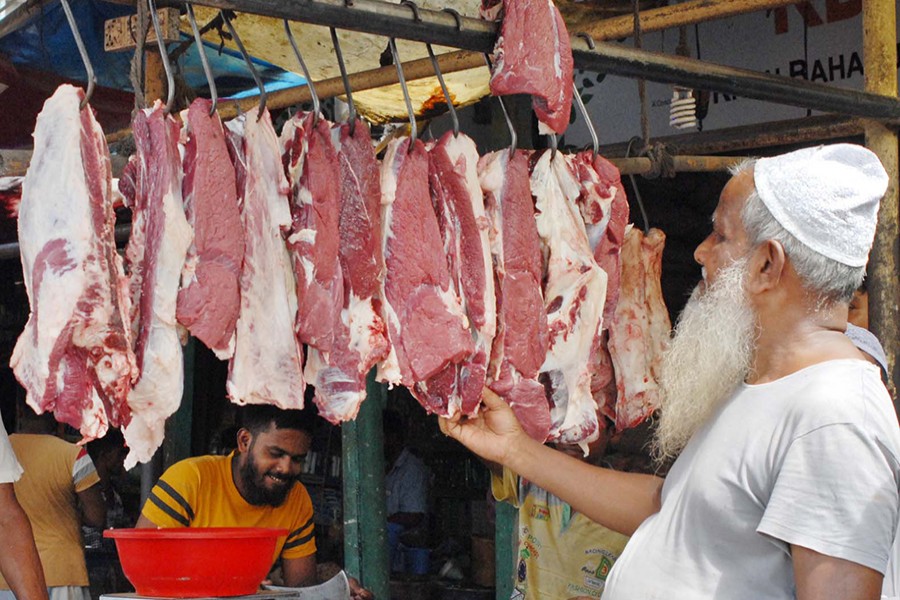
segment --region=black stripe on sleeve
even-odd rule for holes
[[[157,483],[158,487],[168,493],[185,511],[189,521],[193,521],[195,516],[192,508],[182,495],[176,491],[173,487],[161,479]]]
[[[313,517],[310,517],[307,522],[306,522],[300,527],[289,533],[286,539],[289,540],[294,537],[299,535],[310,526],[313,522]]]
[[[289,542],[284,545],[283,550],[286,550],[300,546],[306,543],[312,539],[315,535],[315,527],[307,535]]]
[[[190,527],[190,521],[174,509],[163,502],[152,490],[147,500],[150,501],[162,510],[162,511],[185,527]]]

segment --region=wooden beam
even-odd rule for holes
[[[900,385],[900,284],[898,277],[900,266],[900,198],[898,194],[898,132],[878,122],[866,121],[866,145],[876,153],[890,176],[889,186],[880,206],[876,234],[868,265],[868,284],[870,328],[883,344],[887,358],[893,396],[897,402],[897,390]],[[863,47],[866,91],[896,98],[898,93],[896,20],[896,5],[894,0],[866,0],[863,4]]]
[[[685,2],[640,12],[640,23],[642,32],[645,33],[736,16],[748,13],[796,4],[799,0],[691,0]],[[630,14],[598,21],[585,31],[597,41],[632,37],[634,28],[634,17]]]
[[[673,167],[675,172],[711,172],[726,171],[746,158],[737,156],[704,156],[678,155],[673,157]],[[632,157],[630,158],[615,158],[609,159],[619,170],[622,175],[630,175],[645,174],[651,172],[654,167],[650,159],[645,157]]]

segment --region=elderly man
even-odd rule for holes
[[[862,147],[840,143],[741,164],[723,190],[713,217],[713,232],[694,252],[704,276],[682,315],[664,362],[662,378],[665,400],[654,446],[659,457],[679,456],[665,481],[654,476],[606,471],[565,456],[528,439],[503,401],[486,393],[484,411],[474,420],[440,421],[443,430],[489,460],[498,462],[560,497],[601,524],[632,537],[606,583],[605,600],[664,598],[790,599],[877,599],[900,511],[900,434],[893,407],[875,366],[868,363],[845,335],[849,298],[861,282],[875,230],[877,208],[889,180],[877,157]]]

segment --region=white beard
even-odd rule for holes
[[[653,453],[659,461],[675,457],[684,447],[695,432],[703,426],[721,404],[748,375],[757,336],[756,322],[748,301],[744,283],[749,258],[742,258],[721,269],[714,283],[703,290],[701,284],[695,288],[676,325],[674,336],[662,358],[660,380],[662,391],[661,412],[653,443]]]

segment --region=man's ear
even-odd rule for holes
[[[247,452],[252,441],[252,434],[247,428],[242,428],[238,430],[236,437],[237,445],[236,447],[239,453],[245,453]]]
[[[753,249],[748,269],[749,273],[747,283],[748,293],[760,293],[772,290],[778,286],[784,273],[786,262],[786,257],[783,246],[775,240],[767,240]]]

